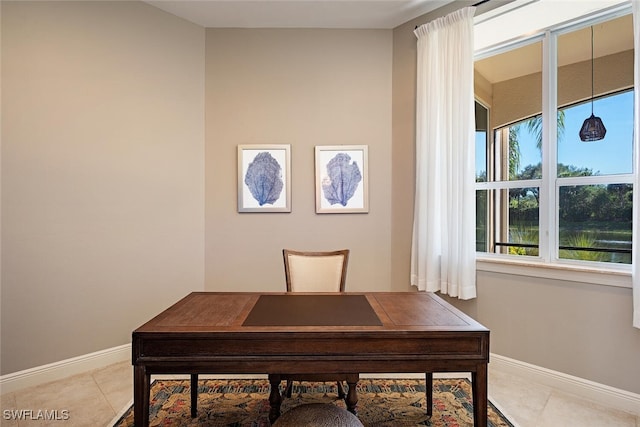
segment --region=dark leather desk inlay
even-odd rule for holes
[[[296,295],[261,295],[242,325],[244,326],[382,326],[382,323],[377,316],[364,295]]]

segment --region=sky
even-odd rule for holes
[[[583,104],[565,110],[565,129],[564,138],[558,143],[558,162],[564,164],[591,168],[593,172],[602,175],[628,173],[632,173],[633,121],[633,90],[623,93],[596,100],[593,105],[594,115],[601,118],[607,131],[605,138],[599,141],[585,143],[579,140],[579,131],[582,124],[591,114],[591,102]]]
[[[600,175],[632,173],[633,121],[633,90],[595,100],[593,108],[594,115],[601,118],[607,131],[605,138],[599,141],[591,142],[582,142],[579,137],[579,131],[583,123],[591,114],[591,101],[565,109],[565,132],[558,145],[558,162],[567,165],[571,165],[581,168],[590,168],[596,174]],[[519,142],[521,154],[520,170],[524,169],[527,165],[540,163],[541,159],[541,152],[536,146],[535,136],[529,133],[525,126],[520,127]],[[476,138],[476,171],[485,170],[484,142]]]

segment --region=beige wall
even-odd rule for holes
[[[637,366],[640,352],[640,331],[632,327],[632,298],[630,289],[478,271],[477,277],[478,298],[467,301],[447,299],[491,329],[491,352],[504,356],[640,394],[640,371]],[[432,20],[451,11],[444,8],[394,29],[393,84],[393,231],[393,277],[408,278],[408,257],[411,239],[412,199],[404,193],[413,186],[413,143],[415,123],[415,69],[416,59],[414,26]],[[486,85],[482,86],[484,97],[491,97]]]
[[[347,290],[388,290],[399,285],[391,280],[391,78],[392,32],[387,30],[228,29],[207,29],[206,48],[206,243],[205,264],[206,290],[285,291],[282,249],[317,250],[349,248],[351,252],[346,286]],[[368,214],[315,214],[314,146],[340,144],[369,145],[369,168],[370,208]],[[236,153],[238,144],[291,144],[292,211],[288,213],[237,213],[237,186]]]
[[[204,205],[204,30],[140,2],[2,2],[2,243],[1,306],[2,374],[16,371],[128,343],[133,329],[159,310],[190,291],[203,289]]]

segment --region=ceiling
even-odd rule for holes
[[[146,0],[145,2],[174,15],[205,27],[232,28],[342,28],[359,29],[363,28],[382,29],[390,29],[454,1],[452,0]]]
[[[334,28],[357,29],[391,29],[429,12],[453,2],[453,0],[144,0],[149,4],[181,18],[207,28]],[[476,68],[489,82],[493,83],[540,71],[542,65],[540,42],[476,62]],[[596,34],[595,57],[633,48],[633,33],[629,34],[631,26],[628,22],[613,21],[609,23],[596,25],[594,29]],[[589,59],[591,55],[588,28],[566,36],[559,46],[561,65]],[[458,1],[462,7],[472,4],[472,0]],[[494,3],[508,4],[509,0]],[[630,21],[629,15],[625,20]]]

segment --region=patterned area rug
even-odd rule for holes
[[[249,380],[199,380],[198,419],[190,418],[190,382],[186,380],[156,380],[151,388],[150,426],[181,426],[260,427],[271,426],[268,419],[269,407],[268,399],[270,387],[266,379]],[[358,398],[358,416],[363,424],[368,427],[417,426],[460,427],[473,425],[473,411],[470,382],[465,379],[434,379],[434,405],[432,419],[426,417],[425,381],[416,379],[361,379],[357,386]],[[331,402],[344,408],[344,402],[337,397],[336,383],[306,382],[294,382],[293,397],[282,401],[281,413],[301,404],[321,402],[326,403]],[[513,426],[493,404],[488,404],[488,427]],[[133,427],[133,409],[129,408],[113,427]]]

